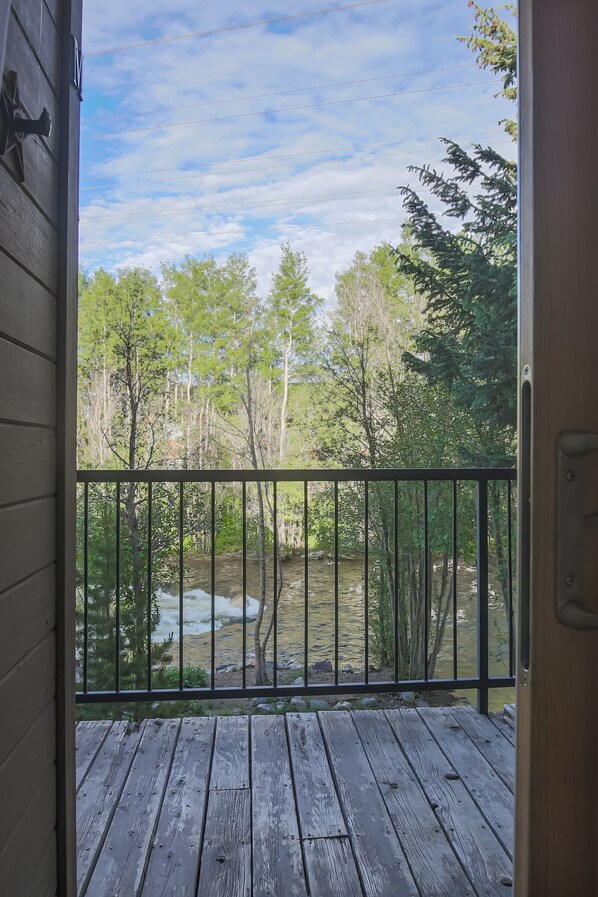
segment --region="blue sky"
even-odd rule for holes
[[[81,264],[88,270],[143,264],[158,272],[161,262],[177,262],[185,256],[246,251],[258,272],[260,288],[266,291],[284,240],[307,254],[313,287],[326,299],[331,295],[335,273],[346,267],[356,250],[399,239],[403,215],[398,186],[415,182],[407,166],[428,163],[441,167],[440,135],[487,143],[512,157],[514,148],[497,122],[514,112],[504,101],[493,98],[499,86],[491,72],[479,71],[469,50],[454,37],[468,33],[474,17],[465,0],[335,0],[291,0],[287,2],[166,0],[86,0],[84,7],[84,102],[82,108],[81,221]],[[251,24],[286,17],[286,21]]]

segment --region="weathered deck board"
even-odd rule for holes
[[[403,851],[395,833],[350,713],[330,711],[319,715],[340,798],[345,810],[346,821],[366,897],[418,897],[419,893],[411,874]]]
[[[500,821],[508,842],[506,811],[512,813],[513,797],[507,785],[512,746],[498,726],[467,708],[452,710],[368,711],[245,717],[200,718],[146,722],[140,728],[127,723],[79,723],[79,897],[297,897],[411,897],[506,897],[513,870],[508,853],[492,828]],[[491,808],[491,801],[498,793],[500,806]],[[487,782],[489,798],[481,798]]]
[[[100,721],[85,721],[77,724],[76,753],[76,786],[78,790],[81,784],[100,749],[112,724],[108,719]]]
[[[489,716],[489,718],[493,724],[514,747],[515,744],[515,731],[513,727],[503,714],[495,713]]]
[[[309,880],[311,897],[364,897],[348,837],[310,839],[304,842],[304,851]]]
[[[347,830],[331,773],[316,713],[286,714],[289,746],[294,779],[298,814],[303,838],[308,839],[347,836]]]
[[[108,730],[98,730],[100,749],[92,759],[78,792],[77,805],[77,880],[79,893],[84,893],[100,853],[108,827],[111,822],[143,733],[144,723],[136,726],[122,721],[108,724]],[[89,741],[90,724],[81,724],[80,731],[85,741]]]
[[[147,869],[142,893],[144,897],[195,897],[197,882],[199,854],[207,800],[207,793],[215,730],[215,719],[183,719],[180,731]]]
[[[251,719],[252,820],[253,874],[253,897],[267,897],[283,893],[289,897],[307,897],[302,854],[294,797],[284,719],[280,716],[260,716]]]
[[[475,745],[513,794],[515,786],[515,754],[514,747],[496,728],[488,718],[478,714],[473,714],[465,707],[451,708],[450,712],[455,721],[464,730]]]
[[[202,851],[201,856],[198,895],[206,897],[251,897],[252,891],[251,858],[251,797],[249,789],[213,791],[209,792],[207,817]]]
[[[489,763],[478,751],[471,748],[472,742],[462,728],[457,724],[447,708],[432,708],[425,714],[425,723],[456,772],[461,778],[472,797],[506,851],[512,856],[514,840],[514,825],[512,797],[503,781],[496,774]]]
[[[366,711],[354,715],[354,721],[391,819],[409,862],[414,877],[421,891],[428,897],[472,897],[473,891],[457,857],[443,833],[437,818],[407,761],[386,718],[375,712]]]
[[[90,897],[135,897],[139,894],[143,881],[148,856],[176,741],[180,725],[179,720],[148,720],[135,755],[134,761],[119,800],[100,855],[90,878],[86,894]]]
[[[217,721],[213,760],[209,787],[210,791],[215,790],[234,790],[248,788],[250,779],[249,770],[249,734],[248,717],[219,717]]]
[[[416,710],[388,710],[386,715],[406,755],[432,806],[447,837],[460,860],[478,897],[505,897],[505,886],[500,880],[511,878],[512,866],[509,856],[487,824],[465,786],[439,747]]]

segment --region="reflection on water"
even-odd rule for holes
[[[321,660],[335,660],[335,564],[322,556],[308,561],[307,591],[304,559],[295,556],[282,562],[284,584],[277,614],[277,651],[279,661],[304,664],[304,644],[307,631],[309,664]],[[216,558],[214,590],[215,596],[215,664],[240,664],[242,660],[243,576],[241,556],[223,555]],[[208,555],[187,556],[184,599],[184,644],[185,662],[205,667],[210,667],[211,647],[211,565]],[[365,594],[365,574],[363,557],[339,560],[338,575],[338,647],[339,665],[350,665],[355,669],[364,668]],[[476,570],[460,565],[458,569],[457,626],[457,656],[459,677],[475,676],[477,671],[476,640]],[[490,675],[508,674],[508,627],[500,588],[491,580],[489,611]],[[159,592],[161,620],[154,637],[160,641],[173,633],[176,641],[179,628],[178,593],[174,590]],[[259,593],[259,567],[256,560],[247,558],[247,651],[253,648],[253,619],[259,606],[255,598]],[[453,619],[449,612],[444,643],[434,672],[437,678],[451,678],[453,673]],[[266,572],[268,605],[265,617],[267,623],[271,614],[274,575],[271,563]],[[271,637],[269,647],[271,657],[274,643]]]

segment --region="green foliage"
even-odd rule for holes
[[[458,409],[470,416],[473,440],[466,454],[476,464],[488,465],[509,463],[513,458],[516,414],[517,275],[516,268],[516,166],[492,150],[476,146],[471,156],[453,142],[447,141],[447,160],[455,174],[450,178],[427,167],[416,169],[423,186],[442,202],[444,215],[461,221],[461,230],[456,232],[442,226],[438,216],[411,188],[404,188],[404,205],[409,216],[410,247],[396,250],[399,269],[412,279],[416,289],[427,299],[426,323],[415,339],[415,349],[404,354],[410,368],[423,376],[430,385],[444,388]],[[471,186],[478,189],[474,197],[471,193]]]
[[[474,10],[474,25],[470,36],[457,38],[475,52],[477,64],[482,68],[489,68],[496,74],[500,75],[503,83],[503,89],[499,92],[500,96],[512,101],[517,100],[517,48],[515,31],[501,12],[516,17],[517,11],[515,4],[508,3],[497,8],[491,7],[485,8],[470,0],[469,4]],[[514,139],[517,135],[517,123],[512,120],[504,120],[505,129]]]
[[[183,666],[183,688],[205,688],[208,684],[208,677],[206,672],[203,668],[191,666]],[[157,674],[156,679],[155,687],[166,688],[179,688],[180,682],[180,672],[178,668],[172,667],[166,667]]]

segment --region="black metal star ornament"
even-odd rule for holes
[[[51,135],[52,123],[48,110],[44,108],[38,120],[23,118],[19,95],[17,71],[9,71],[5,76],[0,96],[0,114],[2,118],[2,129],[0,133],[0,156],[12,152],[20,180],[24,183],[25,173],[22,142],[31,134],[47,137]]]

